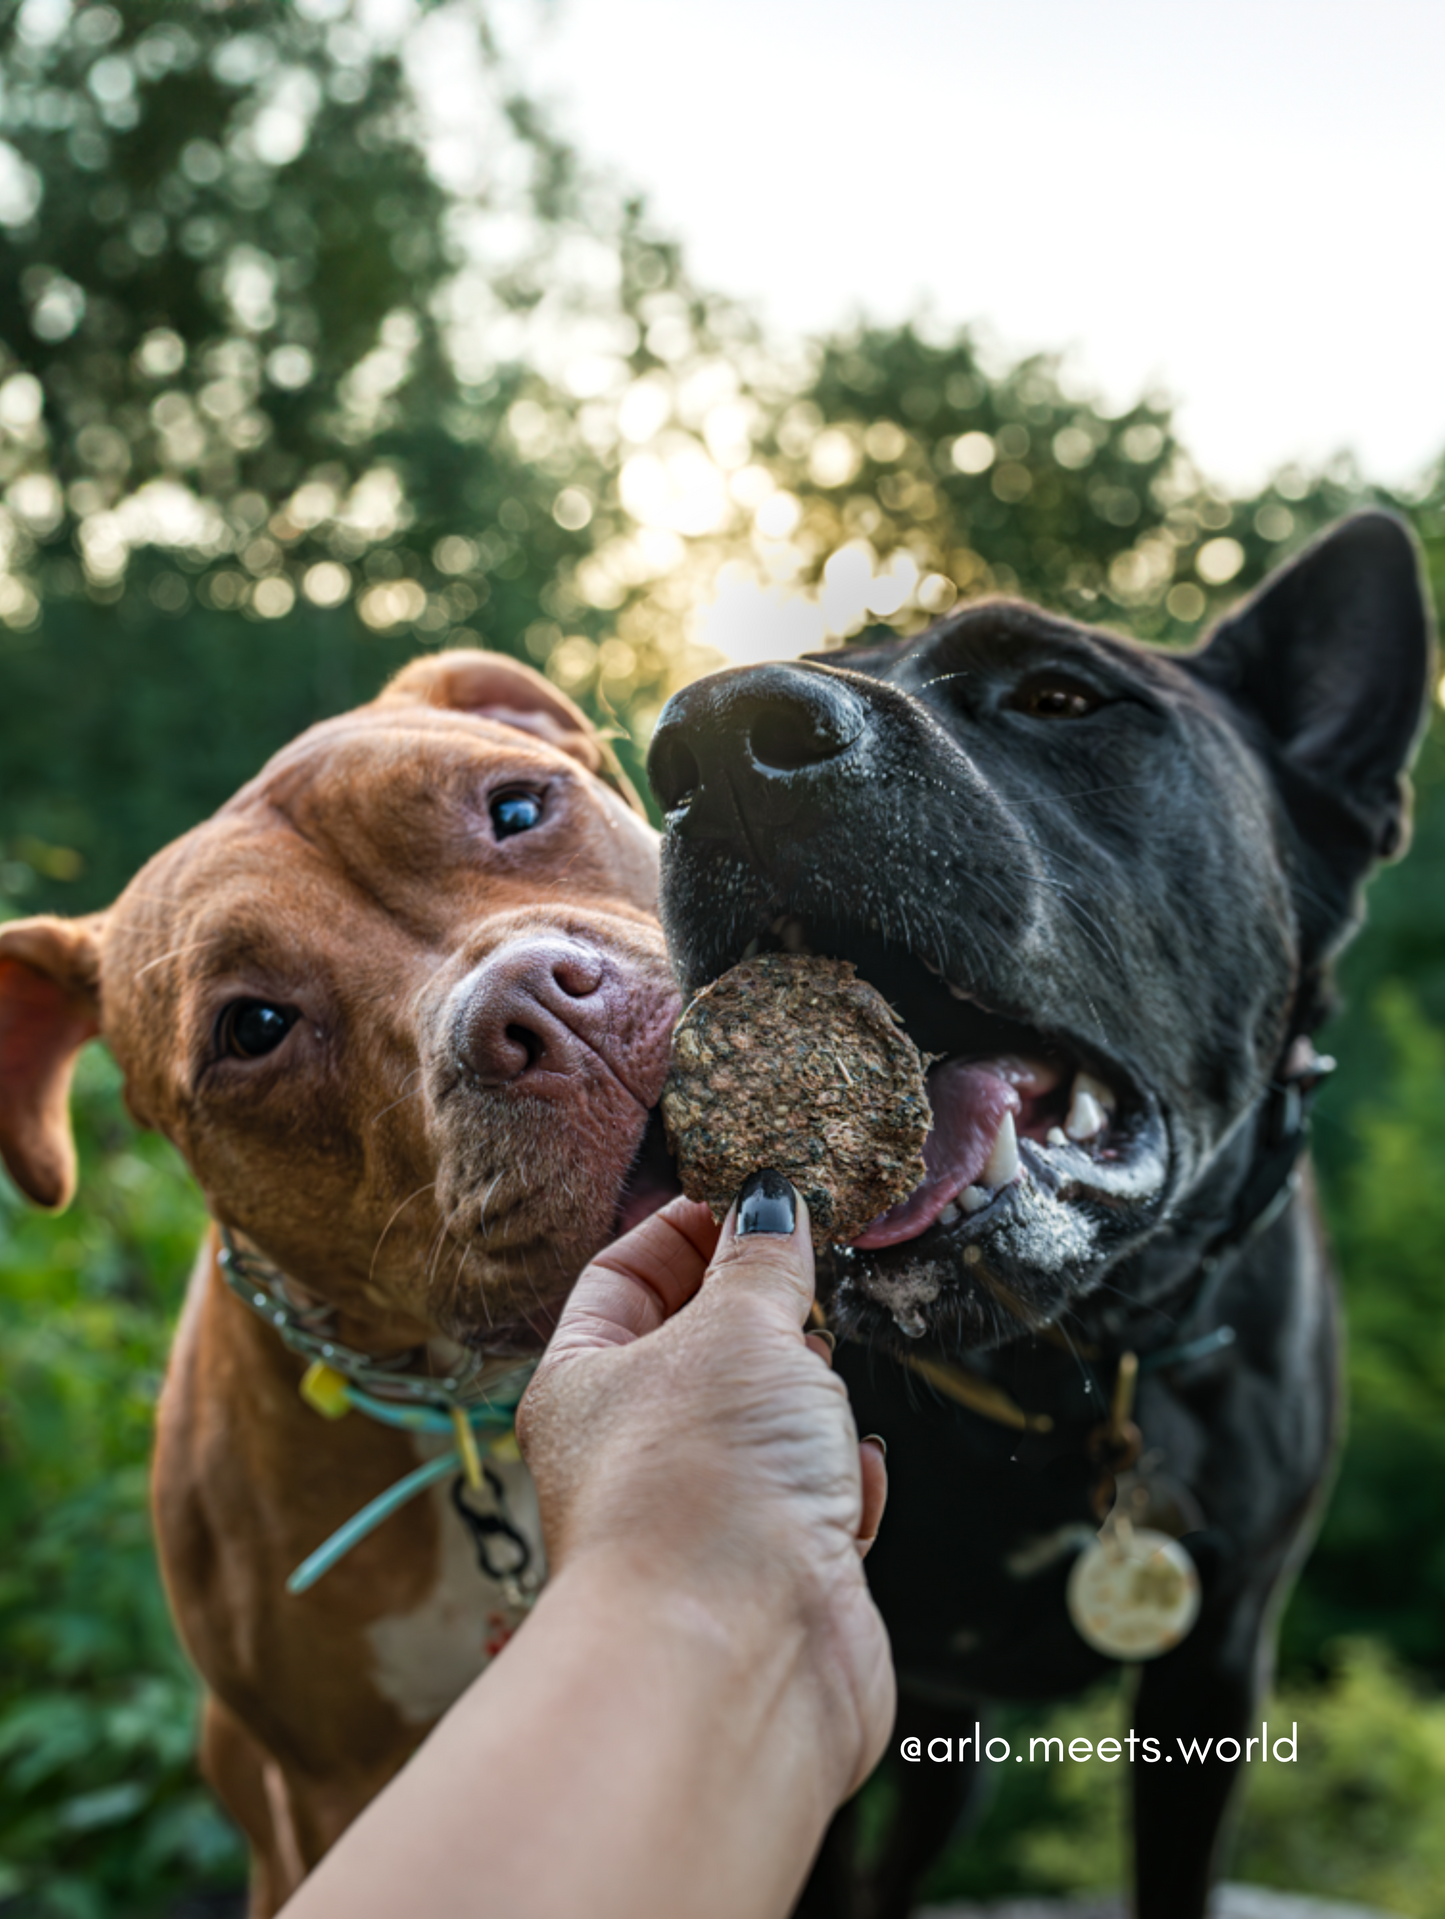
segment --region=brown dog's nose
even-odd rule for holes
[[[558,936],[512,941],[487,958],[468,979],[459,1013],[455,1047],[459,1063],[481,1084],[499,1086],[536,1074],[574,1075],[587,1053],[600,1052],[614,1023],[610,971],[604,955],[582,942]]]

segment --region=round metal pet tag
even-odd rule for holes
[[[1072,1566],[1067,1588],[1067,1607],[1075,1628],[1090,1646],[1111,1658],[1138,1661],[1154,1658],[1174,1648],[1192,1629],[1200,1609],[1200,1585],[1197,1571],[1187,1550],[1173,1538],[1151,1528],[1120,1528],[1086,1547]]]

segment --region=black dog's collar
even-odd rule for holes
[[[1258,1115],[1256,1139],[1263,1145],[1234,1204],[1230,1223],[1208,1248],[1198,1270],[1193,1294],[1169,1344],[1139,1353],[1141,1370],[1151,1371],[1197,1359],[1233,1344],[1234,1330],[1227,1325],[1196,1332],[1207,1319],[1238,1255],[1275,1223],[1292,1196],[1297,1182],[1299,1158],[1308,1140],[1310,1107],[1319,1085],[1336,1067],[1335,1059],[1317,1053],[1309,1037],[1301,1035],[1292,1043],[1277,1077],[1271,1081]]]

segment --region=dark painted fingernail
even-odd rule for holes
[[[764,1169],[751,1174],[744,1182],[738,1194],[736,1231],[739,1236],[760,1233],[790,1236],[795,1229],[797,1217],[796,1191],[786,1177],[771,1169]]]
[[[872,1444],[878,1447],[886,1461],[888,1448],[885,1439],[879,1434],[874,1433],[863,1436],[860,1444]]]

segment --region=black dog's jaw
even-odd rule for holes
[[[1082,1686],[1107,1665],[1074,1632],[1063,1603],[1068,1564],[1094,1525],[1099,1468],[1086,1451],[1122,1352],[1145,1359],[1138,1416],[1146,1446],[1205,1518],[1192,1544],[1205,1584],[1204,1614],[1189,1639],[1146,1669],[1134,1725],[1230,1735],[1250,1717],[1282,1577],[1302,1550],[1333,1443],[1334,1365],[1330,1287],[1307,1207],[1274,1207],[1300,1143],[1296,1100],[1312,1064],[1308,1038],[1328,1007],[1330,959],[1356,923],[1366,873],[1404,843],[1407,766],[1429,688],[1429,632],[1411,544],[1398,522],[1372,513],[1345,523],[1269,581],[1194,654],[1166,655],[1009,603],[968,607],[914,640],[803,665],[719,673],[676,696],[658,726],[649,770],[668,815],[661,905],[683,990],[690,993],[752,951],[777,945],[855,960],[929,1054],[934,1120],[923,1186],[830,1261],[821,1279],[860,1419],[888,1433],[893,1495],[869,1573],[891,1628],[909,1716],[980,1698],[1043,1697]],[[1231,1770],[1136,1768],[1140,1914],[1147,1919],[1201,1914]],[[874,1891],[872,1911],[906,1912],[913,1881],[957,1809],[957,1789],[910,1768],[899,1839]],[[1052,1427],[1023,1435],[935,1397],[894,1359],[962,1364]]]

